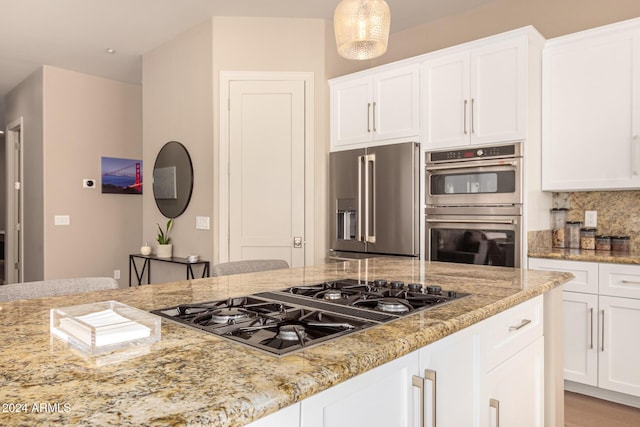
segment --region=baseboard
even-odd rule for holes
[[[565,380],[564,385],[565,390],[590,396],[633,407],[640,408],[640,397],[638,397],[622,393],[607,390],[587,385]]]

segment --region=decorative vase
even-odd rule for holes
[[[172,256],[172,244],[158,244],[156,247],[156,256],[159,258],[171,258]]]
[[[151,254],[152,250],[152,249],[145,241],[145,243],[142,247],[141,245],[140,252],[141,254],[147,256]]]

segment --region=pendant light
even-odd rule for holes
[[[341,0],[334,11],[334,28],[338,53],[348,59],[364,60],[380,56],[386,52],[390,25],[390,10],[385,0]]]

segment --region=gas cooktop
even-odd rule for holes
[[[279,356],[316,345],[331,339],[361,330],[466,296],[467,294],[442,290],[440,286],[427,286],[417,283],[405,284],[401,281],[341,279],[310,285],[296,286],[277,291],[260,293],[224,300],[179,305],[151,311],[153,313],[188,326],[232,340]]]

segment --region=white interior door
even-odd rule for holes
[[[229,260],[277,258],[287,260],[292,267],[304,266],[305,256],[305,82],[300,80],[259,81],[229,81]]]
[[[19,118],[8,125],[7,130],[6,148],[7,170],[7,228],[5,236],[5,283],[18,283],[23,281],[24,273],[24,264],[23,203],[22,185],[23,179],[23,158],[22,154],[23,140],[23,119]]]

